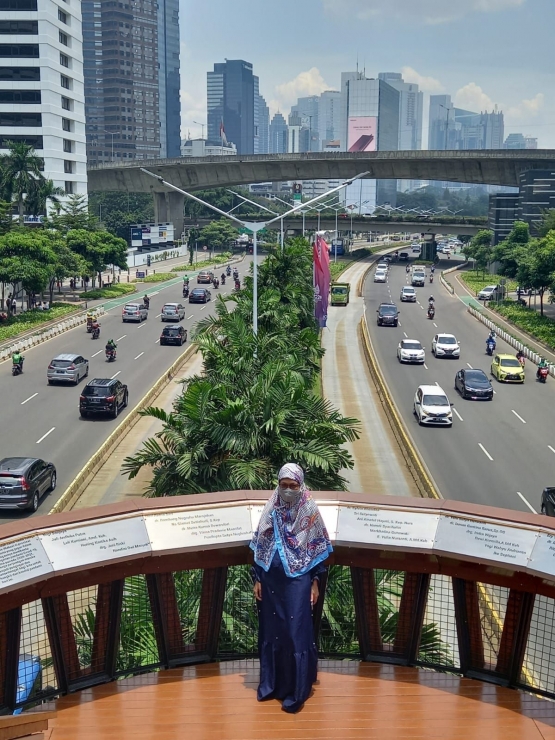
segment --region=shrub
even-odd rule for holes
[[[92,290],[90,291],[81,293],[79,298],[90,300],[117,298],[123,295],[135,292],[136,288],[135,284],[129,283],[113,283],[110,287]]]
[[[166,281],[178,277],[177,273],[171,272],[167,273],[161,273],[151,274],[139,279],[136,279],[132,282],[139,283],[157,283]]]
[[[460,274],[460,279],[476,294],[485,287],[489,285],[499,284],[500,279],[506,279],[506,287],[508,291],[515,291],[517,287],[516,281],[512,280],[496,274],[486,274],[480,271],[465,271]]]
[[[80,310],[81,306],[76,306],[64,303],[54,303],[48,311],[28,311],[18,314],[14,317],[10,317],[6,322],[0,324],[0,341],[16,338],[19,335],[28,331],[35,329],[39,330],[43,324],[56,319],[61,319],[68,315]]]
[[[517,327],[521,329],[529,334],[552,349],[555,349],[555,321],[546,316],[542,316],[534,309],[523,306],[511,300],[506,300],[498,304],[494,303],[489,303],[490,307]]]

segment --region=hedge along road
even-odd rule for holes
[[[418,449],[444,497],[473,503],[486,504],[524,511],[539,511],[541,492],[546,485],[552,485],[555,460],[555,419],[550,411],[555,403],[555,381],[550,377],[545,386],[535,381],[535,366],[527,362],[525,385],[502,384],[491,378],[495,394],[492,402],[464,401],[453,388],[456,371],[470,366],[484,370],[489,376],[491,360],[485,353],[485,340],[488,334],[487,328],[468,314],[465,304],[438,284],[417,289],[418,303],[400,303],[400,289],[406,282],[405,266],[393,264],[386,284],[373,283],[371,273],[365,284],[364,295],[369,329],[380,366],[399,410]],[[452,428],[419,427],[413,415],[413,398],[418,385],[438,382],[455,405]],[[461,360],[437,359],[431,354],[431,340],[437,332],[455,333],[461,345]],[[396,357],[397,343],[405,337],[420,340],[426,350],[426,366],[400,365]],[[376,310],[382,301],[394,301],[400,309],[400,324],[398,328],[376,327]],[[434,323],[426,317],[427,300],[431,293],[436,299],[436,315]],[[498,338],[497,351],[514,354],[515,350]]]
[[[40,457],[55,464],[58,475],[57,491],[43,497],[38,513],[47,513],[77,474],[117,425],[188,346],[192,329],[197,321],[213,311],[217,294],[228,296],[232,288],[232,281],[212,292],[212,301],[206,304],[190,304],[185,301],[186,317],[181,323],[189,332],[188,342],[183,347],[158,345],[162,328],[172,324],[160,322],[160,313],[165,302],[182,302],[182,277],[167,283],[155,284],[147,291],[151,297],[149,319],[141,323],[123,323],[119,306],[136,298],[137,293],[117,301],[117,306],[105,304],[107,313],[101,318],[101,337],[94,342],[84,326],[79,326],[27,351],[23,375],[12,377],[9,362],[0,366],[0,392],[2,399],[0,415],[0,457],[21,456]],[[116,419],[105,417],[79,418],[79,398],[82,388],[90,379],[116,377],[129,386],[129,407]],[[81,380],[78,386],[48,385],[46,375],[48,365],[52,358],[61,353],[82,354],[90,363],[89,378]],[[104,348],[109,337],[115,339],[118,346],[117,361],[106,363]],[[12,521],[29,513],[1,510],[0,522]],[[238,265],[241,280],[250,267],[249,260]],[[191,281],[191,288],[196,287],[196,281]]]

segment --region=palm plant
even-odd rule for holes
[[[0,186],[4,200],[14,201],[17,206],[20,226],[24,224],[24,216],[26,200],[37,203],[39,199],[38,193],[46,181],[42,171],[45,163],[42,158],[37,156],[32,146],[22,142],[7,142],[9,153],[0,156]]]
[[[65,190],[54,185],[53,181],[49,179],[44,179],[37,188],[33,189],[28,195],[25,202],[26,209],[33,214],[46,213],[47,207],[47,202],[49,201],[60,207],[60,197],[65,196]]]

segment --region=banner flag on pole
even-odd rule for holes
[[[314,275],[314,289],[315,317],[320,328],[326,327],[327,323],[327,318],[330,286],[331,280],[329,254],[329,246],[321,236],[317,235],[313,247]]]

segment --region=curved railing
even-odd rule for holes
[[[268,493],[244,491],[129,502],[28,520],[4,526],[0,533],[0,707],[4,712],[50,697],[143,671],[255,654],[257,626],[249,575],[251,556],[248,543]],[[314,492],[334,544],[324,595],[313,615],[321,654],[446,670],[555,697],[555,647],[551,647],[555,616],[555,528],[547,517],[460,503],[330,492]],[[22,672],[34,670],[27,690],[22,690]]]

